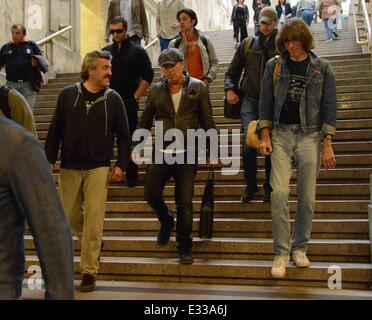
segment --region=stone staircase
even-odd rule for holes
[[[111,280],[161,281],[242,285],[288,286],[305,287],[327,287],[330,266],[338,266],[342,272],[342,288],[370,289],[372,276],[371,251],[368,235],[368,223],[367,208],[369,200],[369,176],[372,172],[372,74],[370,57],[361,53],[361,49],[354,45],[353,28],[339,32],[339,40],[326,44],[323,23],[312,26],[317,39],[317,53],[328,57],[336,73],[338,106],[338,131],[334,141],[338,169],[328,171],[322,169],[319,176],[312,237],[308,252],[312,265],[306,269],[296,268],[291,262],[284,280],[273,280],[270,275],[273,253],[271,233],[270,204],[262,203],[264,170],[262,156],[258,160],[259,166],[258,178],[261,190],[251,204],[240,204],[240,197],[244,189],[242,169],[237,175],[228,176],[217,173],[215,190],[216,198],[215,211],[214,238],[210,240],[200,240],[197,235],[202,192],[208,172],[206,166],[201,166],[196,177],[194,204],[194,265],[179,265],[174,232],[169,243],[166,247],[159,247],[155,241],[159,226],[157,219],[143,199],[143,186],[132,188],[112,183],[109,190],[104,230],[104,247],[98,279]],[[218,127],[227,129],[240,128],[240,122],[223,118],[223,84],[224,74],[235,50],[231,30],[208,33],[213,40],[221,61],[218,77],[211,87],[211,95],[214,117]],[[60,89],[79,80],[78,74],[61,74],[42,89],[36,103],[35,112],[39,139],[44,142]],[[27,265],[37,264],[32,236],[26,235]],[[292,225],[296,207],[295,174],[291,184],[291,198],[290,205]],[[174,188],[171,182],[165,189],[165,196],[170,207],[174,209]],[[79,242],[74,238],[76,278],[79,278]],[[140,166],[140,181],[143,182],[145,167]],[[54,173],[56,180],[59,173],[59,162]],[[155,81],[159,80],[159,72],[157,68]],[[144,97],[141,101],[141,109],[144,104]]]

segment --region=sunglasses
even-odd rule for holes
[[[123,33],[124,29],[110,29],[110,34],[115,34],[115,33],[119,34]]]

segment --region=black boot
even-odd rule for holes
[[[161,227],[159,233],[158,232],[157,243],[160,245],[166,245],[169,241],[172,230],[175,224],[173,216],[169,217],[169,222],[161,222]]]
[[[253,200],[255,193],[259,190],[258,187],[246,187],[246,188],[242,196],[241,197],[241,202],[244,203],[248,203]]]

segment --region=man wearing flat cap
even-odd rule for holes
[[[275,9],[270,7],[265,7],[260,11],[259,20],[259,28],[258,35],[253,37],[247,37],[239,46],[236,51],[232,61],[225,76],[225,90],[228,103],[238,105],[239,99],[243,99],[241,105],[241,120],[243,135],[245,138],[247,131],[249,122],[258,119],[258,109],[261,86],[266,64],[268,60],[278,54],[276,50],[275,40],[277,33],[276,27],[278,22],[277,14]],[[257,150],[249,147],[245,142],[243,148],[243,163],[246,188],[241,198],[242,203],[247,203],[253,200],[255,194],[258,190],[257,179]],[[270,202],[270,198],[271,188],[269,183],[270,179],[271,164],[270,157],[265,157],[265,173],[266,179],[264,185],[264,202]],[[237,93],[238,86],[241,90],[244,97],[239,97]],[[244,68],[244,73],[242,81],[238,83]]]
[[[152,124],[154,119],[163,126],[163,131],[159,133],[155,129],[155,140],[159,139],[159,135],[171,133],[173,137],[177,133],[183,136],[186,144],[188,129],[196,130],[200,128],[207,130],[215,128],[207,86],[201,81],[189,76],[184,70],[184,56],[182,52],[174,47],[163,51],[160,55],[158,60],[163,78],[150,88],[145,107],[138,124],[137,129],[151,130]],[[195,158],[190,162],[190,151],[184,143],[176,144],[172,141],[166,142],[162,140],[158,148],[156,141],[153,150],[152,163],[147,165],[144,189],[145,199],[157,215],[161,226],[157,239],[158,245],[166,245],[169,241],[172,230],[175,224],[173,212],[168,208],[163,198],[163,192],[166,182],[173,176],[175,184],[175,202],[177,209],[177,224],[176,229],[179,255],[181,263],[188,264],[194,263],[191,252],[192,244],[192,233],[193,211],[192,199],[194,190],[194,182],[197,168]],[[135,147],[132,156],[134,162],[141,156]],[[172,157],[176,155],[175,162]]]

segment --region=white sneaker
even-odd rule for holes
[[[299,250],[297,250],[292,253],[293,260],[295,263],[297,267],[301,267],[304,268],[309,266],[310,264],[310,262],[305,253]]]
[[[282,278],[285,276],[286,270],[287,265],[289,261],[289,256],[287,255],[279,255],[274,257],[273,265],[271,270],[271,274],[273,278]]]

